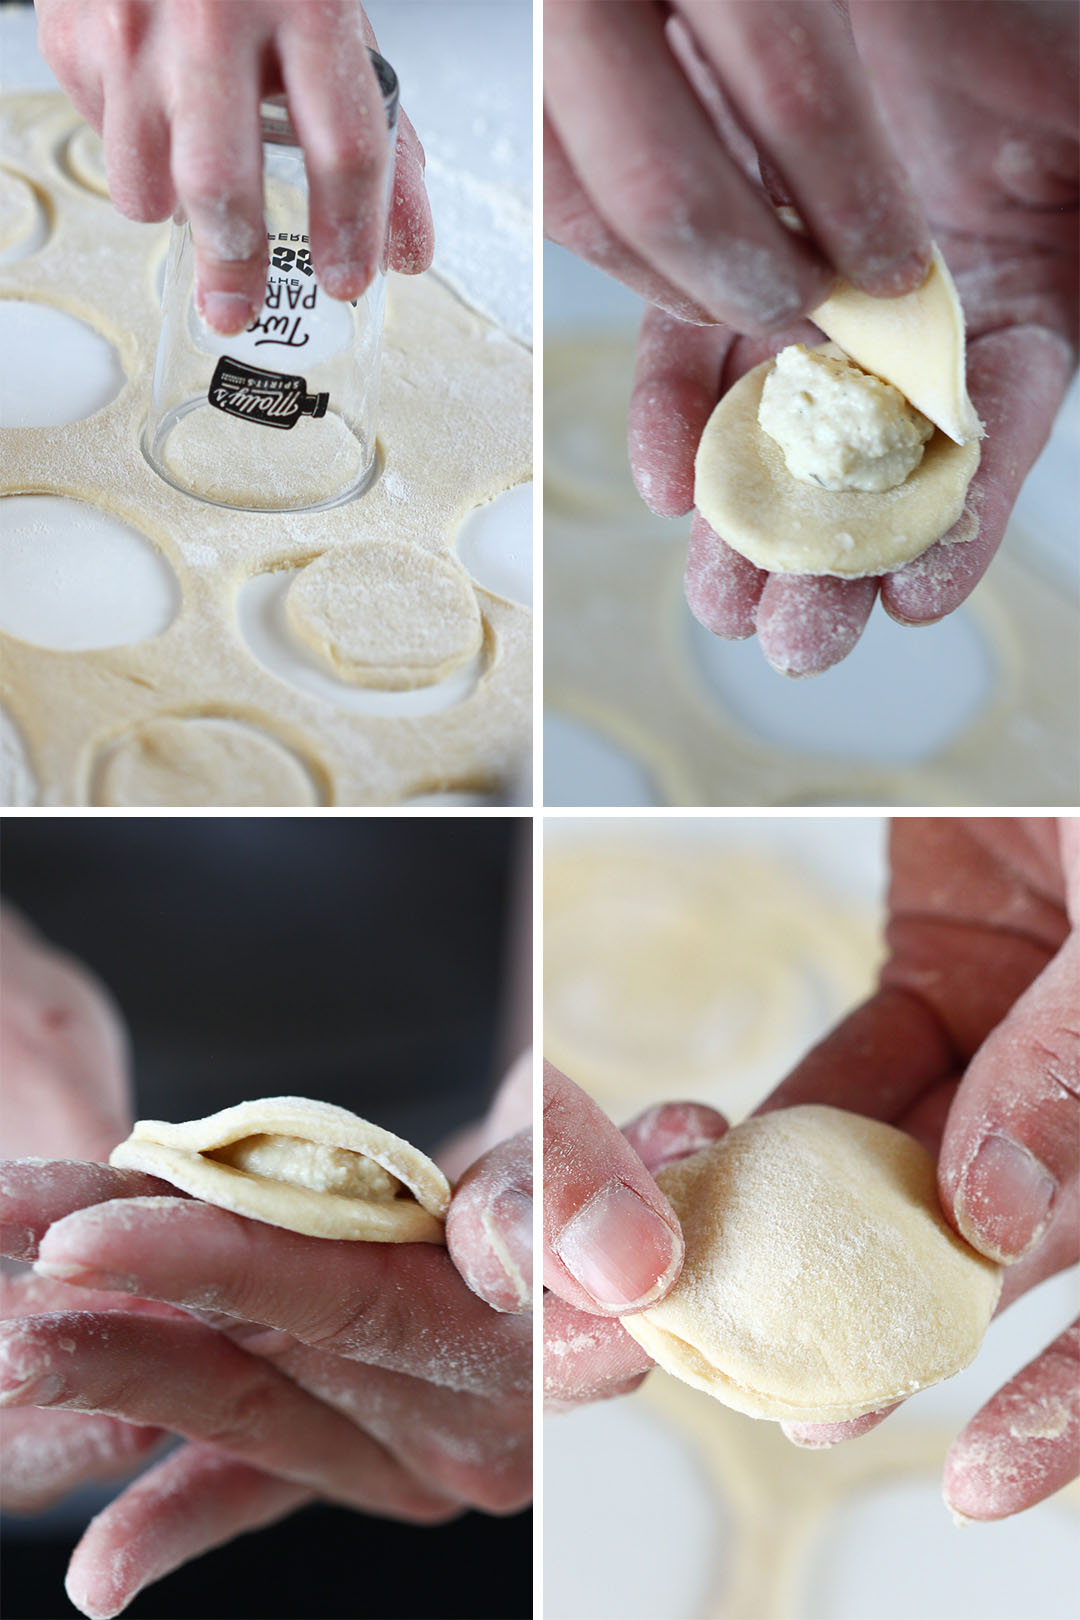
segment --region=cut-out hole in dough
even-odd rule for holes
[[[109,195],[103,144],[97,133],[87,125],[80,125],[64,144],[61,157],[62,165],[71,179],[83,189],[107,199]]]
[[[0,499],[0,628],[37,646],[69,652],[131,644],[162,634],[175,617],[181,602],[178,580],[164,557],[149,540],[115,514],[69,498],[50,495],[13,495]]]
[[[588,805],[599,806],[622,805],[654,806],[663,803],[645,767],[611,739],[575,718],[548,710],[544,723],[544,802],[549,805]]]
[[[135,728],[105,749],[96,764],[93,779],[92,803],[115,806],[310,806],[321,802],[308,768],[284,744],[248,723],[224,718],[196,716],[163,716]]]
[[[531,481],[503,492],[467,515],[457,532],[455,542],[458,557],[475,581],[495,594],[522,605],[532,606],[532,485]]]
[[[336,678],[369,689],[399,691],[435,685],[469,662],[482,647],[483,626],[475,594],[466,572],[454,558],[390,540],[333,547],[297,572],[286,595],[285,612],[291,634]]]
[[[0,299],[0,349],[8,382],[0,392],[0,427],[40,427],[66,424],[87,418],[114,399],[125,384],[125,374],[117,352],[104,336],[75,316],[47,304],[23,299]]]
[[[25,743],[19,728],[5,709],[0,708],[0,804],[6,807],[29,807],[37,804],[39,795],[38,785],[27,755]]]
[[[767,664],[753,641],[734,643],[718,639],[686,615],[686,629],[694,662],[709,689],[718,696],[729,713],[755,736],[804,753],[890,764],[907,764],[928,760],[966,730],[991,698],[996,673],[991,652],[969,612],[962,609],[935,626],[914,630],[897,624],[883,613],[875,610],[860,643],[859,654],[811,681],[782,681]]]
[[[256,575],[245,582],[238,593],[236,607],[240,629],[247,646],[261,665],[293,686],[335,706],[352,712],[385,715],[416,715],[439,712],[464,702],[474,691],[490,662],[486,643],[472,659],[438,684],[404,691],[388,691],[358,687],[336,679],[291,633],[285,613],[285,598],[297,571],[290,569]]]
[[[545,1613],[549,1620],[646,1620],[696,1620],[713,1610],[708,1597],[717,1572],[728,1567],[735,1530],[730,1514],[689,1441],[640,1403],[608,1400],[547,1423],[544,1458],[548,1557],[545,1566]],[[642,1479],[663,1481],[662,1490],[643,1490]],[[657,1550],[655,1556],[636,1556],[641,1548]],[[561,1353],[571,1354],[574,1346],[568,1342]]]
[[[39,249],[49,236],[49,221],[46,209],[34,185],[24,177],[0,166],[0,264],[11,263],[27,257]]]
[[[928,1473],[915,1479],[883,1479],[838,1502],[810,1559],[794,1609],[795,1620],[867,1620],[904,1620],[929,1612],[942,1617],[979,1616],[979,1620],[1014,1620],[1021,1615],[1038,1616],[1040,1620],[1069,1620],[1075,1610],[1075,1592],[1062,1573],[1075,1564],[1076,1514],[1062,1502],[1046,1501],[1035,1514],[1028,1513],[959,1534],[942,1504],[940,1474]]]

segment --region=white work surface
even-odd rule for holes
[[[772,1423],[750,1419],[657,1370],[635,1394],[547,1418],[544,1441],[544,1620],[1070,1620],[1074,1613],[1079,1493],[1076,1487],[1007,1522],[957,1528],[941,1498],[940,1462],[947,1445],[988,1397],[1068,1325],[1077,1310],[1075,1267],[1032,1291],[994,1322],[972,1367],[910,1400],[873,1433],[828,1453],[799,1452]],[[594,844],[607,853],[622,839],[636,839],[647,849],[729,853],[737,874],[750,860],[774,863],[801,923],[823,905],[820,960],[807,960],[801,1029],[790,1028],[790,1007],[754,1006],[762,1041],[749,1094],[737,1065],[718,1074],[704,1099],[738,1118],[845,1009],[826,987],[829,947],[846,929],[855,943],[875,938],[885,886],[885,826],[880,818],[688,818],[662,822],[563,818],[545,824],[545,854]],[[651,1100],[637,1094],[622,1105],[606,1094],[602,1102],[622,1124]],[[664,937],[672,922],[650,889],[652,927]]]
[[[554,404],[548,383],[545,476],[565,479],[548,508],[547,589],[569,603],[574,625],[560,626],[558,607],[547,607],[544,797],[548,805],[999,803],[1074,804],[1080,796],[1080,697],[1041,746],[1069,764],[1057,772],[1064,786],[1051,798],[984,794],[973,758],[1007,733],[1019,752],[1045,717],[1030,690],[1013,695],[1016,667],[1047,669],[1043,684],[1051,683],[1055,652],[1014,617],[1004,570],[1011,564],[1052,598],[1074,644],[1080,633],[1076,515],[1080,508],[1080,387],[1075,380],[1049,442],[1022,488],[996,574],[994,564],[969,605],[935,626],[909,630],[892,623],[877,604],[863,638],[848,659],[822,676],[790,682],[769,668],[755,641],[723,643],[693,621],[675,577],[685,557],[690,521],[653,519],[633,492],[624,445],[630,357],[643,304],[634,294],[559,248],[545,245],[544,339],[550,350],[601,336],[616,340],[626,378],[617,411],[595,378],[596,354],[584,361],[579,396],[569,384]],[[612,690],[630,688],[635,663],[660,645],[681,664],[670,704],[699,708],[700,748],[708,748],[718,721],[727,736],[768,761],[759,790],[747,796],[682,796],[657,766],[666,744],[660,698],[646,725]],[[651,551],[646,566],[652,602],[631,604],[626,584],[613,577]],[[1075,684],[1075,650],[1070,646],[1064,677]],[[661,578],[655,553],[666,547],[670,565]],[[580,650],[586,636],[598,643],[591,661]],[[652,630],[653,642],[643,651],[641,627]],[[949,748],[965,753],[966,774]],[[594,560],[609,546],[610,564]],[[631,626],[627,606],[641,610]],[[767,778],[782,781],[774,796]]]

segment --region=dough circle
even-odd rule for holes
[[[155,719],[120,738],[104,755],[96,781],[95,803],[114,806],[309,806],[319,802],[312,779],[298,759],[274,739],[244,724],[224,719],[172,716]]]
[[[938,428],[927,444],[921,463],[900,487],[885,492],[829,491],[796,479],[788,470],[780,446],[759,427],[757,416],[764,380],[773,366],[771,359],[752,369],[729,390],[713,411],[698,447],[695,474],[695,505],[719,537],[757,566],[768,571],[853,577],[876,576],[902,566],[943,536],[961,516],[968,486],[980,460],[979,442],[974,439],[960,447]]]
[[[834,1422],[877,1411],[966,1367],[978,1350],[1001,1289],[1001,1271],[954,1234],[940,1212],[934,1161],[915,1139],[889,1125],[825,1106],[806,1105],[751,1118],[701,1153],[661,1171],[657,1179],[680,1219],[686,1243],[685,1265],[673,1292],[657,1306],[621,1319],[625,1328],[665,1369],[751,1417],[805,1422]]]
[[[399,691],[441,681],[477,652],[483,640],[482,620],[469,576],[454,559],[401,543],[385,541],[329,550],[296,575],[286,595],[286,616],[291,632],[330,666],[338,678],[359,685]]]
[[[158,450],[161,464],[180,488],[218,503],[247,510],[284,510],[316,506],[346,492],[359,480],[367,461],[361,444],[338,413],[329,410],[320,420],[302,416],[291,429],[283,431],[250,422],[203,404],[176,420]]]
[[[358,1241],[443,1243],[450,1188],[445,1176],[427,1156],[401,1138],[337,1106],[305,1098],[279,1097],[245,1102],[192,1122],[137,1121],[129,1138],[111,1152],[109,1163],[117,1167],[144,1170],[207,1202],[266,1223],[311,1236]]]

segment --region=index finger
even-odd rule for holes
[[[779,328],[822,301],[834,278],[809,242],[786,229],[762,192],[755,189],[732,160],[669,45],[662,8],[652,3],[610,4],[581,0],[577,3],[548,5],[545,12],[545,93],[551,120],[569,161],[596,208],[620,240],[691,301],[740,330],[760,332]]]
[[[460,1390],[513,1393],[528,1387],[528,1319],[499,1315],[469,1291],[444,1249],[425,1244],[370,1244],[313,1238],[244,1218],[194,1199],[124,1199],[79,1211],[52,1225],[39,1245],[38,1274],[82,1286],[110,1288],[196,1310],[212,1310],[283,1331],[314,1348]]]
[[[846,7],[788,0],[752,5],[685,5],[680,6],[701,50],[709,59],[759,148],[781,174],[816,246],[845,279],[869,294],[888,298],[918,286],[930,263],[930,232],[913,187],[887,135],[853,39]]]
[[[390,158],[390,139],[383,99],[367,48],[372,39],[359,7],[341,0],[310,2],[293,8],[280,31],[279,49],[290,114],[304,150],[310,187],[310,244],[319,280],[333,298],[349,299],[361,296],[382,264],[386,232],[385,176]]]
[[[214,331],[231,334],[241,331],[257,315],[263,303],[266,244],[263,204],[263,166],[258,97],[259,76],[253,43],[233,32],[228,8],[202,8],[190,12],[188,27],[177,35],[175,73],[178,86],[171,128],[171,169],[176,194],[190,221],[196,256],[196,308]]]
[[[39,1242],[51,1224],[79,1209],[121,1198],[160,1195],[177,1196],[177,1189],[146,1173],[121,1169],[95,1162],[21,1158],[0,1161],[0,1253],[14,1259],[31,1260],[36,1257]]]

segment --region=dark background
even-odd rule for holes
[[[131,1030],[137,1117],[194,1118],[249,1097],[294,1093],[340,1103],[430,1149],[444,1134],[481,1114],[492,1091],[515,854],[522,855],[529,823],[510,818],[34,818],[7,820],[2,841],[4,893],[48,938],[88,964],[114,994]],[[322,1620],[517,1620],[531,1614],[531,1524],[528,1512],[498,1519],[471,1513],[449,1526],[419,1529],[320,1504],[199,1559],[141,1593],[125,1613],[162,1620],[284,1620],[308,1616]],[[93,1488],[34,1518],[4,1520],[4,1613],[8,1620],[74,1615],[61,1586],[66,1562],[87,1520],[116,1490]]]

